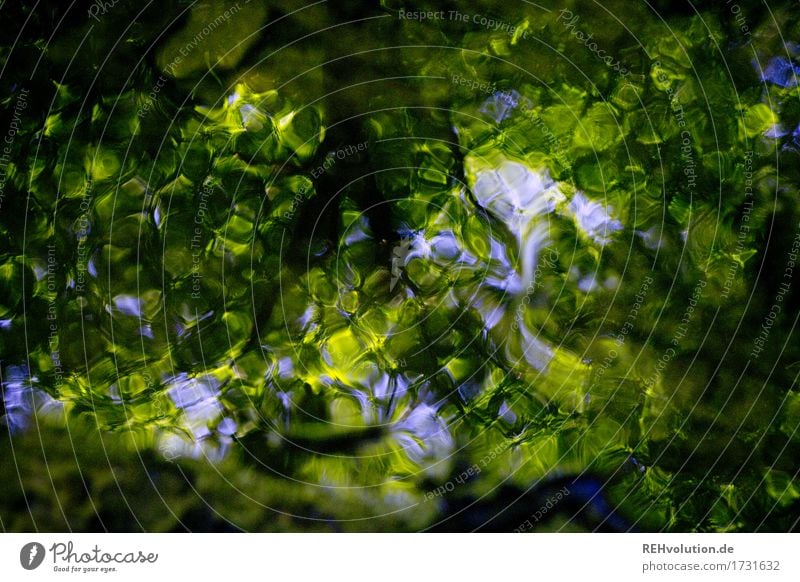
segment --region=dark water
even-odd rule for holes
[[[5,530],[530,531],[790,531],[800,516],[797,310],[800,239],[798,192],[800,29],[794,2],[710,2],[699,11],[684,2],[436,3],[171,2],[143,4],[121,1],[74,6],[3,4],[1,87],[0,326],[2,401],[0,524]]]

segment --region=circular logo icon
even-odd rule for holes
[[[45,549],[42,544],[35,542],[30,542],[23,546],[20,552],[20,562],[23,568],[27,570],[33,570],[40,566],[45,557]]]

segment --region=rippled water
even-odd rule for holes
[[[37,9],[2,7],[23,28],[3,31],[3,130],[8,128],[0,214],[3,241],[0,313],[4,474],[16,475],[0,501],[4,529],[291,530],[792,530],[800,514],[797,455],[798,421],[795,263],[800,244],[797,162],[800,133],[798,19],[790,2],[774,2],[768,15],[754,3],[712,3],[697,14],[689,5],[606,3],[416,6],[442,15],[421,19],[394,2],[347,6],[213,1],[202,4]]]

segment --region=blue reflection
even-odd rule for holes
[[[5,424],[11,434],[17,434],[27,429],[32,417],[63,412],[63,403],[54,399],[47,393],[34,387],[33,384],[37,382],[37,378],[31,377],[26,366],[9,366],[5,371],[0,386],[5,414],[0,419],[0,424]]]
[[[575,502],[583,504],[587,513],[600,522],[598,529],[626,532],[632,529],[630,524],[617,513],[604,496],[604,490],[605,484],[598,478],[591,476],[582,476],[572,481],[567,487]]]
[[[771,59],[762,74],[761,79],[785,88],[795,87],[798,83],[798,79],[797,75],[800,74],[800,68],[785,57],[777,56]]]
[[[497,124],[508,118],[519,103],[520,95],[517,91],[513,89],[509,91],[498,91],[486,100],[480,110],[480,112],[485,114],[492,118]]]

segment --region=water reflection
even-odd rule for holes
[[[374,67],[349,67],[322,46],[285,45],[277,62],[272,51],[284,34],[317,32],[312,18],[294,21],[276,36],[255,34],[230,62],[209,76],[198,58],[164,84],[168,70],[161,61],[157,93],[147,63],[123,93],[93,94],[90,110],[82,109],[84,78],[66,78],[55,87],[52,112],[15,121],[20,155],[4,185],[38,211],[29,215],[24,245],[13,220],[5,225],[8,247],[0,328],[8,353],[2,372],[3,423],[18,436],[49,412],[71,407],[105,430],[138,430],[168,460],[240,463],[254,484],[289,482],[308,499],[318,485],[356,503],[349,516],[388,507],[432,517],[434,503],[419,509],[424,496],[488,457],[480,477],[464,480],[457,495],[491,514],[495,495],[529,498],[533,510],[547,502],[552,486],[526,490],[543,477],[574,480],[566,505],[620,529],[604,499],[606,485],[591,473],[625,473],[627,490],[661,487],[655,455],[666,450],[677,473],[698,433],[682,416],[686,402],[712,416],[719,411],[716,380],[698,397],[703,367],[718,369],[697,359],[698,374],[675,378],[675,370],[698,344],[687,324],[673,341],[683,282],[697,276],[714,288],[714,263],[737,257],[729,287],[746,287],[758,241],[779,237],[770,249],[786,248],[784,233],[766,230],[773,208],[792,213],[792,172],[777,179],[763,148],[791,156],[800,141],[800,126],[789,95],[797,89],[797,44],[776,53],[773,35],[754,36],[747,51],[734,83],[722,85],[719,66],[695,71],[684,58],[704,51],[707,29],[688,15],[670,36],[649,35],[646,54],[616,46],[636,70],[620,78],[579,43],[564,44],[573,68],[543,56],[540,45],[473,30],[415,26],[414,47],[430,32],[449,48],[434,59],[371,51]],[[417,91],[354,78],[389,66],[421,83],[440,74],[438,67],[474,77],[469,83]],[[656,268],[672,284],[662,306],[652,295],[630,308],[635,278]],[[736,196],[749,191],[782,196],[757,211],[743,213]],[[720,178],[726,183],[722,205],[685,190]],[[726,408],[731,440],[761,430]],[[768,404],[784,415],[782,381],[771,380]],[[680,339],[673,358],[660,364],[650,348]],[[791,419],[781,417],[776,442],[793,438]],[[696,306],[694,326],[710,311],[715,300],[705,297]],[[507,68],[518,59],[537,69],[537,79]],[[707,335],[709,353],[734,353],[713,343],[724,331]],[[321,64],[298,76],[295,69],[319,56]],[[43,303],[51,305],[57,331],[44,318]],[[753,302],[775,294],[754,285]],[[352,79],[347,91],[317,91]],[[30,143],[46,157],[25,160]],[[49,344],[59,346],[56,378]],[[693,176],[679,167],[691,153]],[[345,156],[362,138],[369,148]],[[58,69],[51,52],[42,71]],[[375,42],[366,20],[359,33]],[[770,492],[778,504],[790,504],[782,493]],[[678,59],[674,41],[688,50]],[[645,391],[640,377],[655,378]]]
[[[3,406],[4,414],[0,418],[0,422],[8,427],[9,431],[14,434],[24,431],[33,423],[38,423],[40,419],[49,417],[54,418],[63,413],[64,404],[35,386],[38,382],[37,377],[31,377],[26,366],[12,366],[5,367],[1,384]]]
[[[179,425],[161,436],[159,449],[168,458],[172,459],[183,456],[198,458],[204,457],[210,460],[219,460],[223,458],[233,442],[231,437],[236,433],[237,425],[233,419],[224,415],[224,409],[219,400],[220,382],[211,375],[191,377],[185,372],[165,381],[166,390],[175,405],[183,413],[178,419]]]

